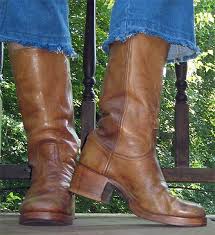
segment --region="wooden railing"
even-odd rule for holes
[[[186,90],[187,86],[186,80],[187,72],[187,63],[175,64],[176,76],[177,80],[176,83],[177,93],[175,107],[175,133],[174,146],[176,155],[175,156],[175,168],[163,169],[164,176],[168,182],[199,182],[210,183],[215,182],[215,169],[209,168],[198,169],[198,168],[189,168],[189,108],[187,102]],[[95,39],[95,8],[96,0],[87,0],[87,13],[85,37],[84,58],[84,92],[82,105],[81,132],[82,145],[85,141],[86,137],[91,130],[95,128],[95,97],[93,89],[95,82],[94,76],[95,72],[95,68],[96,54],[95,50],[96,46]],[[0,179],[30,179],[30,170],[27,165],[0,165]]]

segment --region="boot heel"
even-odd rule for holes
[[[97,173],[91,170],[83,165],[79,164],[76,169],[71,183],[70,191],[76,194],[95,200],[100,202],[109,203],[111,199],[114,188],[113,187],[109,181],[109,179],[104,176]]]

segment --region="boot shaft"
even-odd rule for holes
[[[127,40],[125,43],[116,42],[111,47],[110,58],[104,83],[104,87],[100,103],[100,108],[102,112],[102,117],[99,122],[95,134],[103,145],[108,149],[113,150],[118,154],[122,156],[129,156],[138,157],[153,150],[155,146],[154,129],[157,128],[158,115],[160,107],[160,96],[162,85],[162,78],[163,67],[165,63],[169,47],[168,43],[158,38],[146,36],[141,34]],[[129,153],[131,148],[132,153]]]
[[[74,123],[72,97],[72,90],[70,78],[69,62],[65,55],[53,53],[44,50],[32,48],[11,49],[9,50],[16,87],[17,96],[24,125],[29,141],[39,141],[47,136],[47,138],[58,138],[57,135],[61,136],[63,131],[64,137],[74,135],[73,127]],[[42,137],[38,134],[42,132]]]
[[[45,50],[35,48],[17,47],[10,44],[9,53],[16,85],[16,90],[20,109],[28,142],[28,151],[29,159],[31,163],[36,160],[40,147],[44,143],[55,143],[59,149],[58,151],[70,152],[73,158],[76,157],[78,149],[78,138],[74,129],[74,114],[72,96],[72,88],[70,80],[70,72],[68,58],[64,54],[51,53]],[[62,158],[72,159],[66,153],[67,157],[61,154],[62,161],[66,160]]]

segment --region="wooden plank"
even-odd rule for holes
[[[167,182],[190,182],[209,183],[215,183],[215,168],[170,168],[168,169],[162,169]],[[0,165],[0,179],[29,179],[30,177],[30,168],[26,165]]]
[[[118,214],[96,214],[92,213],[86,214],[77,214],[77,219],[75,220],[73,225],[67,226],[45,226],[41,227],[35,226],[20,226],[18,223],[19,218],[19,214],[6,214],[0,214],[0,230],[1,235],[19,235],[23,234],[34,235],[52,235],[56,234],[63,235],[102,235],[145,235],[143,234],[152,235],[171,235],[169,234],[184,235],[188,234],[195,235],[213,235],[215,230],[215,223],[209,220],[207,226],[203,227],[184,227],[170,226],[164,225],[154,222],[147,221],[130,214],[126,215]]]
[[[178,168],[180,167],[176,168],[163,169],[164,176],[167,182],[182,182],[201,183],[215,183],[215,168]]]
[[[11,179],[30,179],[30,173],[31,171],[28,165],[19,165],[12,164],[8,165],[0,165],[0,179],[4,180]]]

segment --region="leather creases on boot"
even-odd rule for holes
[[[26,195],[25,199],[20,210],[20,224],[71,224],[73,217],[73,202],[71,194],[68,190],[74,169],[75,165],[75,160],[78,149],[78,138],[74,129],[73,116],[72,93],[70,79],[68,59],[63,54],[51,53],[45,50],[33,48],[18,48],[11,44],[9,47],[10,58],[14,75],[18,100],[28,141],[28,156],[29,164],[32,169],[32,184]]]
[[[182,226],[202,226],[206,224],[205,212],[202,207],[194,203],[186,202],[176,198],[169,193],[167,186],[158,162],[156,156],[155,148],[156,144],[155,132],[157,128],[159,110],[160,108],[160,97],[162,86],[162,73],[169,47],[168,43],[159,38],[147,36],[140,34],[128,39],[125,43],[115,42],[111,47],[109,61],[105,78],[102,96],[100,102],[100,108],[102,113],[102,117],[98,123],[98,128],[91,132],[82,151],[80,161],[75,171],[70,190],[75,193],[98,201],[107,202],[110,200],[112,192],[114,188],[118,189],[124,196],[128,202],[129,206],[133,213],[142,218],[163,223]]]

